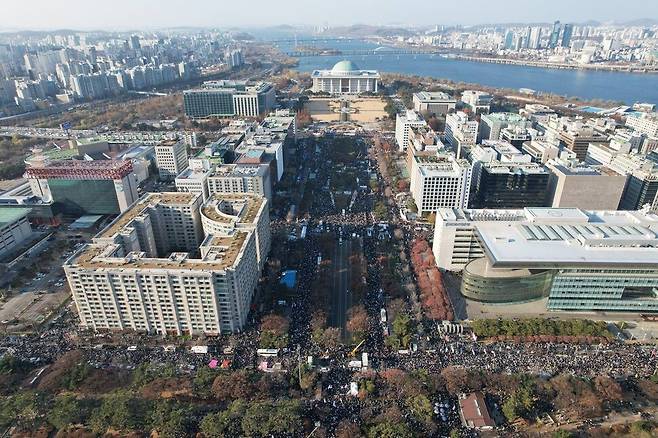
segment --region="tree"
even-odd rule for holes
[[[108,395],[103,401],[99,408],[94,410],[89,424],[96,433],[103,433],[110,427],[121,431],[141,429],[144,424],[144,405],[138,400],[132,397],[130,393],[126,391],[117,391]]]
[[[348,318],[346,326],[351,335],[354,342],[359,342],[365,338],[365,334],[368,328],[368,316],[364,306],[362,305],[352,306],[348,311]]]
[[[402,423],[383,422],[371,427],[368,431],[368,438],[413,438],[413,434],[406,424]]]
[[[336,438],[359,438],[363,436],[360,427],[356,424],[347,420],[342,420],[338,425],[336,429],[335,434]]]
[[[214,413],[208,414],[202,419],[200,426],[200,430],[206,438],[219,438],[239,436],[242,434],[241,422],[240,421],[246,410],[246,403],[242,400],[237,400],[230,404],[226,410]]]
[[[247,409],[242,419],[242,429],[244,434],[248,436],[287,434],[291,434],[302,428],[302,421],[300,413],[300,405],[298,401],[283,401],[275,403],[263,402],[252,403]]]
[[[47,415],[47,418],[50,424],[60,430],[71,424],[81,423],[85,417],[85,413],[82,404],[78,401],[76,397],[70,394],[65,394],[55,398],[54,404],[50,409]]]
[[[243,399],[251,396],[253,392],[253,387],[246,370],[242,370],[231,373],[218,375],[215,379],[212,386],[212,392],[218,400],[230,400]]]
[[[408,397],[405,401],[405,404],[411,413],[414,418],[419,422],[424,424],[428,426],[433,424],[432,417],[433,413],[431,401],[424,395],[420,394],[412,397]]]
[[[177,402],[168,400],[159,400],[152,410],[151,419],[151,427],[158,432],[158,437],[167,438],[173,438],[181,436],[189,436],[193,426],[191,409],[187,406]]]

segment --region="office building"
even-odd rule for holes
[[[441,92],[432,92],[422,91],[424,92],[414,93],[413,95],[414,111],[421,113],[426,112],[430,114],[442,115],[446,115],[450,112],[455,110],[456,106],[456,100],[445,93]]]
[[[547,162],[547,167],[551,172],[549,193],[553,200],[552,208],[577,208],[589,210],[618,210],[626,184],[627,177],[604,166],[593,166],[560,160],[552,160]]]
[[[272,186],[270,168],[269,164],[224,164],[226,165],[217,166],[207,179],[209,194],[222,193],[220,194],[251,193],[256,194],[264,197],[271,202],[272,196]]]
[[[454,114],[450,114],[446,117],[445,136],[446,141],[455,149],[458,158],[461,158],[463,148],[472,146],[476,144],[478,132],[478,121],[469,121],[468,116],[466,113],[460,111]]]
[[[493,96],[488,93],[482,91],[474,90],[465,90],[462,94],[461,101],[468,105],[474,114],[486,114],[490,112],[490,107],[493,100]]]
[[[648,206],[651,211],[658,211],[658,167],[654,161],[642,156],[625,154],[627,155],[616,155],[607,166],[619,174],[627,175],[627,180],[625,189],[619,207],[620,210],[638,210]]]
[[[573,35],[573,24],[565,24],[563,28],[562,36],[560,44],[561,47],[566,48],[570,47],[571,41],[571,39]]]
[[[519,110],[519,114],[533,122],[533,124],[544,124],[548,123],[551,119],[557,119],[557,114],[549,107],[544,105],[538,104],[526,104],[525,107]]]
[[[207,180],[214,167],[207,158],[194,158],[189,160],[189,167],[180,173],[175,179],[175,187],[178,192],[187,192],[201,195],[203,201],[205,202],[209,196]]]
[[[275,88],[272,83],[262,82],[251,84],[246,81],[235,81],[224,80],[218,81],[205,82],[201,88],[184,91],[183,95],[185,112],[186,116],[195,119],[214,117],[231,117],[236,116],[255,117],[272,109],[276,104]]]
[[[53,203],[54,211],[69,215],[79,216],[89,214],[103,215],[108,214],[118,214],[128,209],[138,198],[136,177],[133,171],[133,166],[130,161],[102,160],[97,161],[79,160],[70,160],[50,161],[42,156],[41,159],[34,160],[31,166],[26,169],[25,177],[29,180],[33,195],[38,197],[47,203]]]
[[[528,48],[535,50],[537,50],[541,48],[541,41],[542,31],[541,27],[533,27],[531,30],[529,38]]]
[[[328,93],[332,95],[370,93],[376,93],[378,90],[378,83],[380,76],[378,72],[374,70],[360,70],[352,61],[344,60],[335,64],[331,70],[315,70],[311,75],[313,82],[312,91],[316,93]]]
[[[398,145],[399,151],[403,151],[407,149],[408,145],[409,136],[411,129],[427,125],[421,114],[411,110],[407,110],[405,114],[396,114],[396,125],[395,132],[396,141]]]
[[[200,195],[189,193],[153,193],[143,198],[120,216],[65,263],[64,267],[82,327],[95,330],[130,330],[150,333],[180,335],[214,335],[239,332],[245,324],[259,276],[258,240],[261,244],[262,256],[269,247],[269,219],[266,200],[257,197],[232,198],[224,201],[216,196],[202,207]]]
[[[410,184],[410,191],[419,213],[434,212],[439,208],[466,208],[468,204],[471,184],[472,168],[469,162],[464,159],[456,159],[452,153],[442,153],[433,156],[415,155],[412,162]]]
[[[586,160],[588,147],[592,143],[603,143],[607,142],[607,137],[599,133],[592,126],[586,126],[581,123],[574,123],[564,127],[567,128],[559,132],[558,136],[561,147],[568,149],[574,152],[579,160],[584,161]]]
[[[259,269],[263,270],[271,245],[270,226],[267,200],[261,196],[247,193],[237,194],[223,194],[215,193],[204,203],[200,211],[203,230],[206,235],[226,235],[238,231],[253,232],[255,237],[256,249],[256,255]]]
[[[0,209],[0,259],[8,255],[15,252],[20,246],[23,243],[30,240],[34,235],[30,224],[28,220],[29,209],[16,207],[5,207]]]
[[[548,310],[652,312],[658,311],[656,289],[658,282],[658,216],[647,212],[593,211],[570,209],[527,208],[523,210],[440,210],[437,215],[434,245],[435,257],[439,266],[449,264],[451,255],[455,255],[463,268],[462,294],[473,300],[496,303],[522,302],[548,297]],[[467,253],[462,250],[469,234],[480,250]]]
[[[631,128],[649,137],[658,137],[658,115],[654,114],[646,113],[640,114],[634,114],[628,115],[625,122],[626,126]]]
[[[176,140],[166,140],[155,146],[155,158],[160,180],[167,181],[172,181],[189,166],[189,161],[187,151],[187,147],[184,142]]]
[[[523,127],[518,127],[509,126],[500,130],[499,139],[507,142],[511,144],[515,147],[520,148],[527,142],[532,140],[533,136],[536,136],[537,131]]]
[[[475,146],[471,152],[471,160],[473,164],[473,184],[470,204],[476,208],[507,208],[544,207],[550,205],[551,201],[548,192],[550,173],[545,167],[531,161],[531,157],[522,153],[507,142],[500,141],[486,141],[481,145]]]
[[[559,147],[541,140],[533,140],[522,144],[522,151],[526,154],[531,156],[532,162],[540,164],[546,164],[549,160],[557,158],[560,152]]]
[[[552,30],[549,41],[548,47],[552,49],[556,48],[558,45],[560,41],[561,28],[562,28],[560,21],[555,21]]]
[[[498,113],[483,114],[480,119],[479,130],[479,136],[480,140],[501,140],[501,131],[505,128],[509,127],[526,129],[531,127],[531,123],[519,114],[513,113],[502,112]]]

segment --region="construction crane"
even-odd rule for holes
[[[352,351],[351,350],[350,356],[354,356],[362,345],[364,344],[365,340],[364,338]]]

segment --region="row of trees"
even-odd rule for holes
[[[557,320],[538,318],[513,320],[507,319],[482,319],[473,321],[472,328],[476,335],[480,337],[488,337],[505,336],[509,337],[518,336],[529,336],[590,337],[611,339],[612,335],[607,328],[606,322],[602,321],[595,321],[579,319],[567,320]]]
[[[434,257],[427,241],[422,239],[417,239],[412,243],[411,252],[411,257],[412,265],[416,274],[418,283],[420,290],[420,297],[425,313],[428,318],[442,320],[454,320],[454,315],[453,310],[448,296],[443,284],[441,273],[436,266]]]

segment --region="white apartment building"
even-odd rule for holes
[[[135,204],[111,223],[107,228],[65,262],[64,267],[81,322],[81,326],[95,330],[127,330],[163,334],[201,334],[214,335],[237,332],[244,326],[259,274],[257,241],[269,242],[269,221],[265,199],[251,198],[240,201],[232,199],[227,207],[220,207],[217,222],[227,226],[214,228],[204,237],[201,221],[201,196],[188,193],[152,193]],[[205,217],[210,225],[213,219]]]
[[[468,105],[475,114],[485,114],[490,112],[490,107],[493,100],[493,96],[488,93],[482,91],[474,90],[465,90],[462,95],[461,101]]]
[[[416,155],[412,158],[410,190],[419,213],[434,212],[441,208],[466,208],[468,204],[472,173],[472,167],[467,160],[462,159],[456,160],[453,154],[439,154],[435,156]]]
[[[217,193],[229,194],[234,193],[253,193],[264,197],[271,202],[272,196],[272,186],[269,165],[265,164],[256,165],[246,164],[228,164],[216,167],[214,171],[207,177],[208,191],[209,195]]]
[[[426,123],[421,115],[416,112],[408,109],[404,115],[397,114],[396,119],[396,141],[398,145],[399,151],[403,151],[407,149],[409,143],[410,129],[419,127],[426,126]]]
[[[182,172],[187,169],[189,164],[186,146],[184,142],[175,140],[167,140],[155,146],[156,164],[159,174],[160,179],[166,181],[173,181]]]
[[[476,144],[478,133],[478,121],[469,121],[468,115],[462,111],[453,114],[449,114],[446,118],[445,136],[446,140],[457,152],[457,157],[461,158],[461,149],[465,146],[472,146]]]

